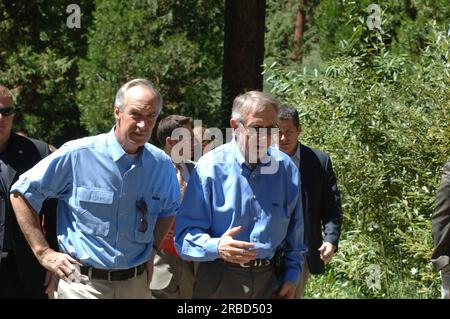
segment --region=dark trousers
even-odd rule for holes
[[[10,254],[7,258],[2,259],[0,265],[0,299],[48,299],[47,295],[43,292],[40,294],[33,292],[26,288],[22,282],[17,269],[16,259],[15,261],[14,255]]]
[[[254,267],[244,268],[237,264],[226,263],[220,260],[209,262],[201,262],[199,266],[198,271],[195,278],[193,295],[193,299],[267,299],[276,291],[280,288],[280,284],[275,273],[273,265],[258,267]]]

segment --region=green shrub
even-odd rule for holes
[[[370,36],[359,39],[358,45],[350,44],[327,64],[326,73],[287,71],[275,63],[265,68],[267,84],[280,101],[298,107],[304,128],[301,139],[305,144],[327,151],[332,157],[342,195],[344,214],[343,233],[339,251],[325,275],[312,277],[306,295],[315,298],[436,298],[439,294],[439,275],[433,272],[429,262],[432,250],[430,217],[433,209],[435,190],[439,182],[443,163],[450,159],[450,139],[449,48],[448,36],[444,29],[431,22],[424,31],[425,45],[417,59],[413,61],[405,54],[391,52],[385,42],[387,34],[374,33]],[[367,283],[377,266],[380,271],[380,284],[378,288]]]
[[[88,33],[88,56],[79,63],[80,74],[77,81],[79,88],[77,99],[81,114],[81,122],[92,135],[111,129],[114,122],[112,109],[115,94],[121,85],[134,78],[147,78],[157,86],[164,98],[164,108],[160,118],[171,114],[178,113],[197,118],[202,114],[209,125],[219,118],[214,112],[220,105],[220,85],[222,54],[223,46],[219,45],[223,38],[223,3],[199,0],[179,1],[172,0],[160,1],[153,0],[113,1],[98,0],[93,15],[93,24]]]

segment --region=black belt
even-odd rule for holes
[[[250,261],[246,263],[236,264],[238,263],[231,263],[226,261],[222,259],[219,260],[221,260],[226,264],[237,266],[239,266],[242,268],[258,268],[270,266],[274,264],[274,258],[270,259],[257,259]]]
[[[120,281],[125,280],[136,277],[142,274],[145,269],[145,263],[140,265],[129,269],[119,270],[108,270],[98,269],[90,267],[85,266],[81,266],[80,269],[81,274],[86,275],[90,278],[112,281]]]

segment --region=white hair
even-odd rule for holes
[[[159,110],[161,111],[162,110],[163,100],[162,96],[149,80],[143,79],[141,79],[137,78],[139,79],[134,79],[128,82],[121,86],[121,87],[118,91],[115,98],[115,105],[119,110],[121,113],[123,110],[125,105],[126,95],[128,90],[133,87],[138,86],[143,86],[147,88],[158,98],[159,104]]]
[[[245,93],[238,96],[234,99],[232,111],[232,118],[237,121],[242,123],[246,121],[248,115],[253,111],[260,111],[272,106],[278,115],[279,108],[279,104],[275,98],[271,95],[267,93],[258,91],[250,91]]]

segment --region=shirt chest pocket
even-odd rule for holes
[[[75,216],[77,225],[82,232],[92,235],[96,235],[106,237],[109,232],[114,195],[113,191],[89,188],[82,187],[78,187],[76,196],[77,200],[77,204]]]
[[[148,199],[141,199],[141,205],[136,205],[136,209],[135,232],[135,241],[139,243],[149,243],[153,238],[154,229],[159,213],[161,209],[161,199],[158,195],[154,195]]]

